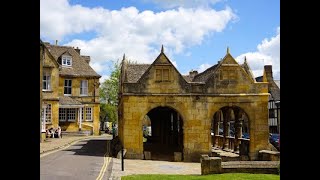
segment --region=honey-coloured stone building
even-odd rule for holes
[[[144,159],[151,154],[151,158],[162,160],[165,156],[172,160],[177,158],[187,162],[194,161],[199,161],[202,154],[211,154],[213,147],[234,152],[246,156],[251,160],[257,160],[259,150],[268,149],[269,145],[268,112],[268,82],[256,82],[246,60],[241,65],[233,58],[228,49],[224,58],[216,64],[201,73],[192,70],[189,75],[182,76],[166,55],[162,46],[160,53],[152,64],[141,64],[129,63],[124,56],[122,63],[119,91],[119,137],[126,151],[125,158]],[[151,126],[151,135],[146,137],[143,132],[145,123]],[[249,135],[244,138],[244,134]]]

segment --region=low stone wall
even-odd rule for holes
[[[210,157],[207,155],[202,155],[200,160],[201,164],[201,175],[213,174],[228,173],[252,173],[273,174],[278,174],[278,166],[280,163],[280,161],[240,161],[222,162],[222,159],[219,157]]]
[[[222,172],[221,163],[222,162],[220,157],[210,157],[207,155],[202,155],[200,160],[201,164],[201,175],[214,174],[218,174]]]
[[[280,152],[274,151],[265,150],[261,150],[260,152],[259,150],[259,159],[263,161],[280,161]]]

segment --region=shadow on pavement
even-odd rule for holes
[[[71,146],[67,149],[63,150],[64,151],[69,151],[74,152],[74,155],[94,156],[104,156],[107,151],[109,151],[110,147],[110,140],[101,139],[103,140],[92,139],[94,140],[84,140],[80,141],[74,145]]]

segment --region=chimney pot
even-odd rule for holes
[[[195,70],[191,70],[189,73],[189,77],[192,79],[199,73]]]
[[[76,51],[77,51],[80,56],[80,50],[82,50],[77,47],[75,50]]]

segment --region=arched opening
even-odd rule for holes
[[[183,150],[183,121],[181,115],[175,110],[169,107],[157,107],[148,112],[144,119],[143,123],[144,135],[143,145],[144,151],[151,152],[151,159],[156,160],[161,160],[174,161],[174,152],[181,153],[181,158],[182,158]],[[148,127],[148,121],[151,122]]]
[[[247,113],[241,108],[237,106],[226,106],[219,109],[214,115],[212,119],[211,128],[211,140],[213,149],[221,149],[227,151],[236,153],[242,155],[247,155],[248,153],[250,139],[249,128],[249,119]]]

